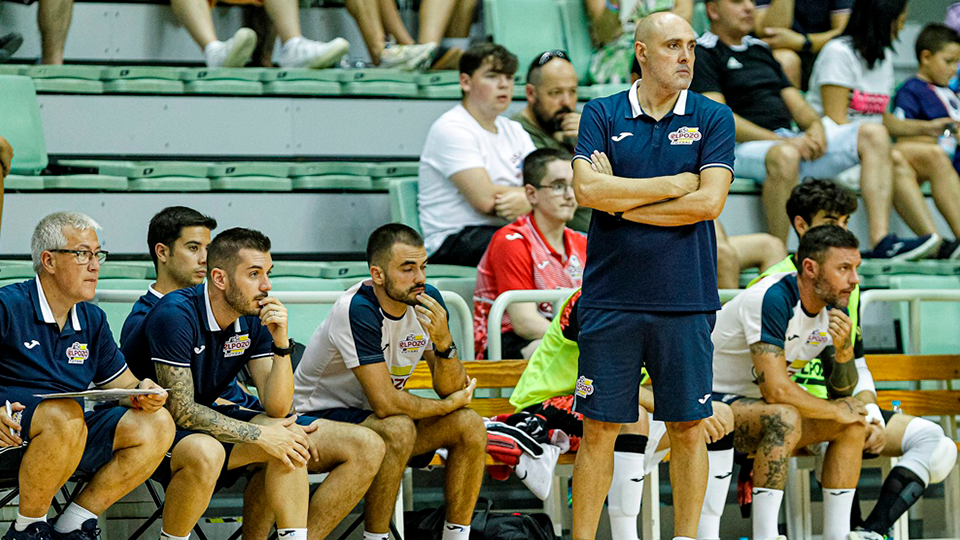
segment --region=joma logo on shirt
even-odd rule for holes
[[[89,352],[87,344],[83,343],[75,342],[66,350],[66,354],[69,364],[83,364],[89,356]]]
[[[424,334],[415,335],[411,333],[398,343],[398,347],[403,354],[411,352],[416,353],[423,349],[426,345],[426,340]]]
[[[224,344],[223,349],[224,357],[227,358],[241,355],[249,348],[251,344],[247,333],[240,335],[236,335],[229,338]]]
[[[678,130],[669,134],[668,137],[671,141],[670,145],[690,145],[702,138],[702,133],[700,133],[698,127],[688,127],[684,126],[679,128]]]

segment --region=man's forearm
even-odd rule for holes
[[[401,414],[409,417],[414,420],[445,415],[455,410],[449,401],[418,397],[398,389],[389,404],[379,405],[373,404],[374,412],[380,418]]]
[[[761,387],[764,400],[773,404],[787,404],[796,407],[802,418],[823,419],[831,420],[836,418],[836,409],[830,401],[818,398],[813,396],[794,382],[791,381],[772,391],[766,391]]]
[[[259,426],[228,417],[208,407],[193,402],[189,403],[178,402],[177,400],[168,400],[168,408],[175,421],[178,428],[197,431],[211,435],[219,441],[226,443],[233,443],[254,442],[260,438],[261,430]]]
[[[737,114],[734,115],[736,130],[736,142],[747,142],[761,140],[779,140],[783,138],[772,131],[762,127],[748,120]]]
[[[794,0],[773,0],[763,11],[760,16],[761,20],[758,26],[758,33],[763,36],[762,29],[768,27],[774,27],[789,28],[793,25],[794,5]]]
[[[291,412],[294,389],[294,379],[290,356],[275,356],[273,358],[273,364],[269,373],[261,401],[264,407],[264,411],[270,416],[277,418],[284,417]]]
[[[578,203],[584,206],[607,212],[624,212],[631,209],[679,197],[688,192],[679,186],[678,175],[647,178],[642,179],[626,178],[605,174],[590,170],[590,165],[583,159],[576,159],[575,164],[575,185]]]
[[[706,190],[701,189],[687,195],[671,200],[635,208],[623,213],[622,218],[634,222],[665,227],[686,225],[716,219],[722,207],[717,208],[715,196]]]
[[[466,385],[466,372],[461,362],[458,357],[455,355],[448,359],[436,358],[432,375],[434,390],[440,398],[444,398],[457,391],[463,389]]]
[[[903,119],[889,113],[884,113],[883,124],[887,129],[891,137],[904,137],[927,136],[933,136],[929,133],[930,127],[929,120]]]

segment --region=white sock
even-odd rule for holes
[[[674,539],[672,540],[697,540],[689,537],[676,536],[672,538]]]
[[[442,536],[442,540],[469,540],[470,534],[470,525],[463,525],[455,524],[445,521]]]
[[[191,534],[189,531],[186,536],[175,536],[165,532],[161,527],[160,540],[189,540]]]
[[[855,492],[855,488],[845,489],[833,489],[823,488],[823,507],[824,515],[823,540],[844,540],[850,531],[850,515]]]
[[[295,46],[300,41],[304,39],[302,36],[295,36],[282,43],[282,46],[285,50],[286,48]]]
[[[707,486],[698,529],[698,539],[720,539],[720,523],[732,477],[734,452],[731,448],[723,450],[708,450],[709,472]]]
[[[38,517],[31,517],[23,516],[18,511],[15,523],[15,529],[18,531],[22,531],[26,529],[30,524],[37,522],[47,522],[47,516],[45,515]]]
[[[293,540],[307,540],[307,528],[282,528],[284,529],[277,528],[278,535],[278,539]]]
[[[64,533],[68,533],[73,531],[80,530],[83,523],[90,519],[98,519],[96,515],[75,503],[71,503],[57,521],[54,528],[57,532]]]
[[[784,493],[780,490],[754,487],[752,493],[752,510],[753,522],[752,526],[753,534],[753,540],[775,539],[779,535],[778,526],[779,513]]]
[[[204,48],[203,52],[205,56],[209,56],[213,50],[223,47],[226,44],[222,41],[218,40],[214,40],[207,44]]]
[[[370,532],[365,530],[363,536],[363,540],[389,540],[389,533],[376,533]]]
[[[611,529],[611,536],[613,540],[638,540],[637,526],[642,497],[644,472],[644,453],[614,451],[614,468],[613,477],[608,495],[608,512]]]

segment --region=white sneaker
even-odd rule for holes
[[[425,43],[427,44],[399,45],[392,44],[387,46],[382,52],[379,67],[384,68],[392,68],[407,71],[412,71],[417,70],[423,67],[428,63],[437,47],[436,43]]]
[[[885,540],[885,536],[874,531],[857,528],[849,533],[847,537],[848,540]]]
[[[560,452],[558,447],[544,443],[539,444],[543,449],[542,455],[537,459],[525,451],[520,455],[519,462],[515,469],[515,474],[530,490],[535,496],[544,501],[549,494],[553,483],[554,472]]]
[[[218,41],[212,42],[205,47],[204,54],[207,67],[213,68],[218,67],[244,67],[249,61],[257,42],[256,32],[248,28],[240,28],[227,42]]]
[[[303,68],[318,69],[330,67],[337,63],[349,50],[349,42],[342,38],[336,38],[328,42],[323,42],[311,40],[298,36],[289,40],[283,45],[279,63],[284,68]]]

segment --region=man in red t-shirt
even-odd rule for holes
[[[539,149],[528,155],[523,164],[524,189],[533,211],[496,232],[479,264],[474,301],[475,344],[478,358],[484,358],[487,345],[487,317],[493,302],[501,293],[512,290],[571,288],[580,287],[586,252],[586,236],[565,226],[573,218],[577,205],[572,186],[573,176],[569,153],[555,149]],[[552,303],[515,303],[508,306],[501,326],[503,357],[508,359],[529,358],[547,329],[554,313]]]

